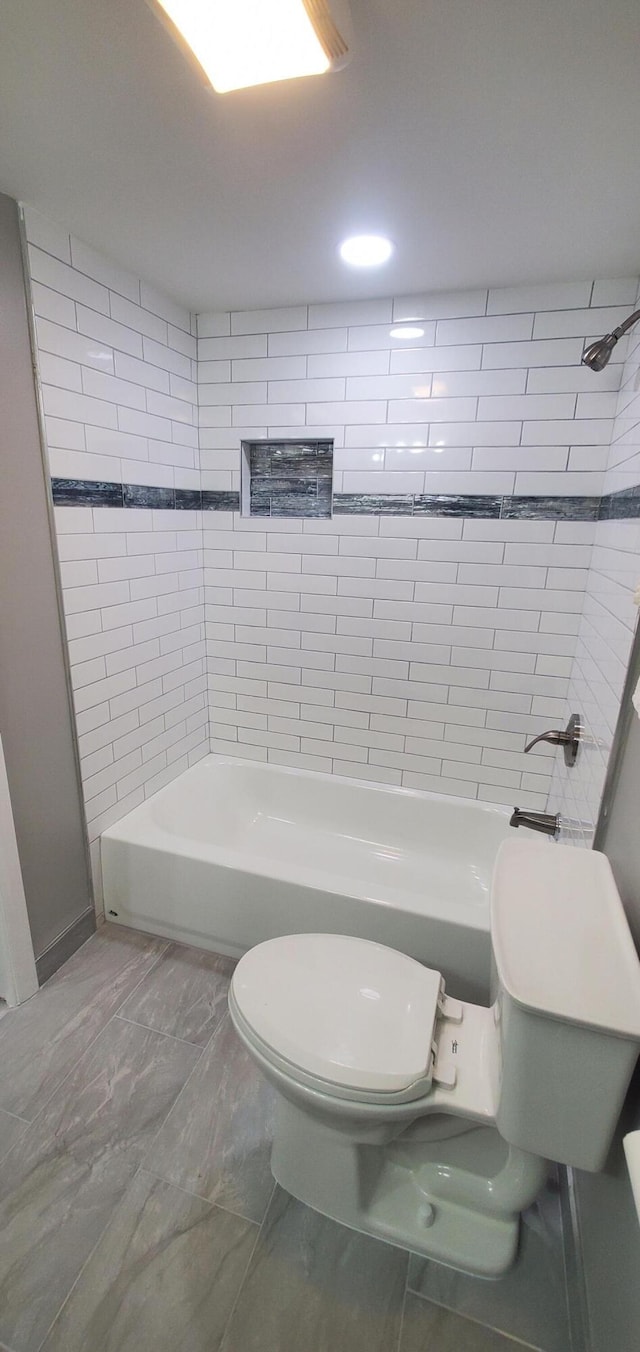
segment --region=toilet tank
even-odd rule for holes
[[[496,1125],[504,1140],[534,1154],[588,1170],[598,1170],[604,1164],[640,1047],[640,964],[608,860],[598,851],[510,839],[499,848],[492,881],[491,910],[493,1005],[499,1032],[501,1067]]]

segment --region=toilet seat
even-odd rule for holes
[[[250,950],[239,962],[231,981],[230,1000],[232,1014],[247,1040],[279,1069],[301,1083],[339,1097],[368,1102],[406,1102],[428,1094],[432,1081],[434,1028],[444,993],[441,975],[401,953],[370,941],[334,934],[297,934],[267,941]]]

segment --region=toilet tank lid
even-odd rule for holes
[[[501,844],[494,868],[491,893],[491,924],[493,952],[501,985],[516,1003],[541,1015],[606,1031],[624,1038],[640,1040],[640,964],[608,859],[600,852],[548,843],[508,840]]]

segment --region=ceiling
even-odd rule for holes
[[[636,274],[640,269],[640,5],[637,0],[398,0],[351,0],[355,32],[352,63],[340,73],[218,96],[207,89],[143,0],[2,0],[0,7],[0,189],[35,206],[193,309],[241,308],[517,282]],[[364,231],[388,234],[397,244],[393,261],[379,272],[363,274],[346,269],[335,253],[343,236]]]

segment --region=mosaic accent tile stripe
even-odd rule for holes
[[[391,494],[333,494],[333,515],[380,515],[448,517],[517,520],[564,520],[583,521],[640,519],[640,485],[601,497],[561,495],[522,496]],[[240,496],[238,491],[179,489],[88,480],[52,478],[53,504],[61,506],[88,506],[217,511],[240,511]],[[296,504],[305,496],[305,483],[293,490],[289,479],[280,481],[279,500],[275,502],[272,497],[252,508],[252,515],[282,517],[299,514],[290,510],[292,502]]]
[[[409,495],[335,494],[334,499],[334,515],[385,514],[419,516],[496,519],[536,519],[590,521],[598,519],[600,499],[592,496],[540,496],[536,497],[473,495]]]
[[[101,506],[137,509],[214,510],[239,511],[239,494],[233,492],[191,489],[185,489],[84,480],[51,478],[53,502],[58,506]]]
[[[598,520],[606,520],[637,519],[640,515],[640,485],[605,495],[600,499]]]

